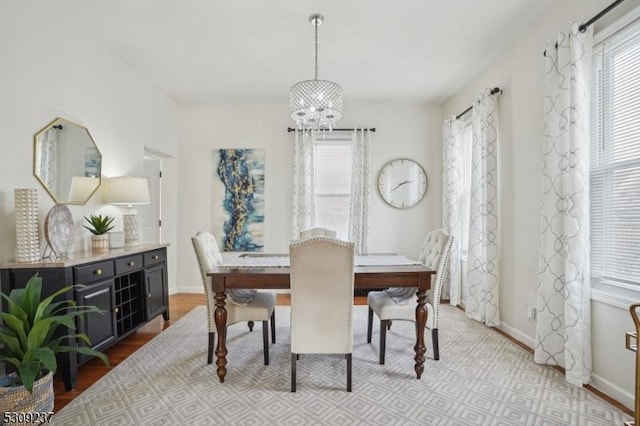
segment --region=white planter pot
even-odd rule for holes
[[[101,235],[92,235],[91,238],[92,248],[92,252],[107,252],[109,249],[109,234],[103,234]]]

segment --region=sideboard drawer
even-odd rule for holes
[[[144,253],[144,265],[147,266],[159,263],[165,262],[165,250],[159,249],[161,250],[156,250]]]
[[[121,258],[115,259],[115,267],[116,275],[121,275],[137,270],[141,269],[143,265],[143,258],[142,254],[138,254]]]
[[[75,282],[79,284],[84,284],[103,279],[113,277],[114,275],[114,262],[110,259],[109,261],[99,262],[87,265],[79,266],[75,266],[74,269]]]

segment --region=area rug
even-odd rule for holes
[[[297,393],[290,393],[289,308],[277,306],[277,343],[271,346],[271,365],[263,366],[261,326],[250,332],[245,324],[235,324],[228,329],[228,373],[224,384],[219,383],[215,365],[206,364],[207,333],[205,306],[200,306],[172,325],[129,357],[52,417],[52,423],[63,425],[408,425],[619,425],[631,418],[586,390],[567,384],[562,375],[552,368],[535,364],[530,354],[499,334],[465,317],[463,312],[450,306],[441,306],[440,361],[433,361],[429,332],[427,358],[422,379],[417,381],[413,368],[414,327],[412,323],[395,322],[387,336],[386,365],[378,365],[378,321],[374,321],[373,344],[366,344],[366,306],[354,307],[353,393],[346,393],[346,361],[340,356],[304,356],[298,363]]]

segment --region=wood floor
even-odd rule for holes
[[[65,391],[62,378],[58,373],[54,378],[55,405],[53,410],[58,411],[70,402],[129,356],[158,334],[197,306],[206,304],[204,294],[176,294],[169,297],[170,313],[171,321],[164,322],[160,316],[133,334],[124,339],[105,351],[112,366],[108,367],[95,358],[82,365],[79,369],[76,389],[69,391]],[[584,387],[628,414],[633,417],[633,411],[589,385]],[[278,294],[276,305],[290,305],[289,295]],[[530,348],[506,334],[497,330],[507,338],[532,353]],[[354,297],[354,305],[367,305],[366,297]],[[558,368],[563,373],[562,369]]]
[[[54,410],[58,411],[78,396],[85,390],[119,364],[134,352],[158,334],[197,306],[206,304],[204,294],[176,294],[169,297],[170,315],[170,321],[164,322],[160,316],[133,334],[124,339],[105,351],[111,365],[110,367],[105,366],[100,360],[93,359],[79,367],[76,389],[69,391],[65,391],[61,375],[57,373],[54,379],[55,405]],[[290,300],[288,295],[278,294],[277,305],[288,305]],[[354,304],[366,304],[366,297],[356,297]]]

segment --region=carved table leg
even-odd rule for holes
[[[414,361],[415,359],[415,371],[417,375],[417,379],[421,379],[421,376],[424,370],[424,363],[425,359],[424,355],[426,350],[424,335],[428,314],[425,305],[427,298],[427,294],[426,290],[418,290],[417,295],[416,320],[416,345],[414,346],[415,354]]]
[[[225,308],[225,303],[226,295],[224,291],[222,292],[216,292],[215,297],[216,304],[215,315],[215,322],[217,333],[217,337],[218,341],[216,351],[216,356],[217,374],[221,383],[224,383],[226,372],[226,366],[227,362],[226,357],[227,353],[226,342],[226,332],[227,312]]]

